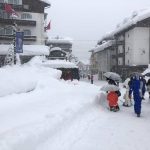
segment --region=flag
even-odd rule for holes
[[[52,29],[51,28],[51,20],[45,28],[45,31]]]
[[[5,9],[6,13],[13,15],[11,16],[14,17],[18,17],[18,15],[12,7],[11,5],[7,4],[5,4]]]

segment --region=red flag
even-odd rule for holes
[[[15,11],[11,6],[12,5],[6,4],[5,5],[5,11],[10,14],[14,17],[18,17],[18,15]]]
[[[45,31],[48,30],[52,29],[51,28],[51,20],[48,25],[45,27]]]

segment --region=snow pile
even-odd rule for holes
[[[75,80],[72,82],[70,81],[58,80],[58,73],[60,77],[61,72],[51,68],[42,66],[42,63],[46,62],[45,58],[36,57],[29,63],[23,66],[5,67],[0,69],[0,76],[1,74],[0,82],[7,90],[9,94],[12,91],[10,87],[14,88],[14,92],[16,93],[17,85],[24,91],[30,87],[34,87],[34,91],[17,94],[13,94],[6,96],[0,97],[0,150],[84,150],[82,149],[91,150],[129,150],[136,150],[138,149],[149,150],[149,142],[150,136],[148,131],[150,130],[150,116],[148,94],[147,92],[145,96],[146,101],[142,101],[142,113],[140,118],[135,117],[132,106],[128,108],[121,106],[125,89],[121,89],[122,96],[120,98],[120,111],[116,113],[110,112],[107,109],[107,103],[106,99],[107,93],[99,90],[106,82],[99,82],[98,85],[94,79],[94,85],[87,82],[83,82]]]
[[[77,66],[73,63],[69,62],[65,60],[51,60],[44,62],[43,65],[51,68],[78,68],[78,66]]]
[[[111,41],[104,42],[103,44],[99,45],[91,50],[94,50],[94,52],[98,52],[103,50],[109,47],[110,47],[115,44],[115,41],[113,40],[109,40]]]
[[[49,76],[54,77],[56,78],[54,79],[59,79],[61,75],[61,72],[50,68],[41,67],[25,65],[23,66],[15,66],[11,67],[9,66],[1,68],[0,69],[0,77],[1,75],[0,84],[0,96],[5,96],[10,94],[19,93],[24,93],[29,92],[33,90],[39,86],[44,86],[40,84],[45,81],[43,81],[43,80],[48,78]]]
[[[1,116],[0,133],[0,150],[20,150],[18,149],[31,150],[36,149],[49,140],[49,136],[55,136],[61,129],[66,128],[76,119],[87,110],[92,109],[94,102],[95,95],[98,93],[98,87],[87,83],[81,83],[76,80],[72,82],[70,81],[58,80],[58,73],[60,78],[61,72],[57,70],[42,66],[41,63],[44,59],[39,59],[41,58],[37,57],[29,63],[23,66],[6,67],[1,69],[2,74],[1,75],[0,81],[4,87],[8,92],[4,94],[18,93],[21,94],[14,94],[3,97],[0,97],[0,112]],[[30,92],[26,93],[29,89],[31,89],[34,88],[34,90]],[[55,149],[53,146],[47,149]],[[3,89],[1,89],[2,94]],[[54,143],[48,142],[49,143],[53,144]],[[21,92],[25,92],[25,93],[20,93]]]
[[[28,55],[33,56],[36,55],[34,56],[38,55],[37,56],[41,55],[45,55],[48,56],[49,54],[49,47],[44,45],[23,45],[23,53],[19,54],[22,55]],[[8,49],[11,48],[13,49],[13,45],[6,45],[0,44],[0,50],[1,48],[0,53],[2,55],[6,55],[8,53]]]
[[[48,41],[47,39],[47,43],[50,44],[71,44],[72,46],[73,41],[74,40],[68,37],[63,38],[61,37],[54,37],[56,38],[51,37]]]
[[[79,67],[75,64],[71,62],[64,60],[48,60],[43,56],[44,57],[40,56],[37,56],[33,58],[32,57],[31,61],[27,63],[27,64],[31,66],[34,65],[40,66],[47,67],[55,69],[60,68],[77,68]]]

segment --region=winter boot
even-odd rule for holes
[[[118,111],[120,110],[120,109],[118,105],[114,108]]]
[[[137,114],[137,117],[140,117],[140,114]]]
[[[129,107],[127,103],[126,105],[124,101],[123,106],[125,107]]]

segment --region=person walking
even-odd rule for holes
[[[136,75],[132,78],[129,92],[129,96],[130,98],[133,91],[134,105],[134,110],[137,115],[137,117],[140,117],[141,112],[141,108],[142,94],[142,88],[140,80],[140,76],[138,75]]]
[[[91,84],[93,84],[94,77],[93,76],[92,74],[90,80],[91,78]]]
[[[107,98],[109,106],[110,111],[116,112],[120,110],[118,103],[118,96],[116,92],[114,91],[109,91],[107,95]]]
[[[132,106],[131,97],[130,98],[129,93],[131,81],[129,80],[127,84],[125,85],[124,85],[126,89],[126,91],[124,95],[125,103],[124,101],[123,106],[128,107]]]

